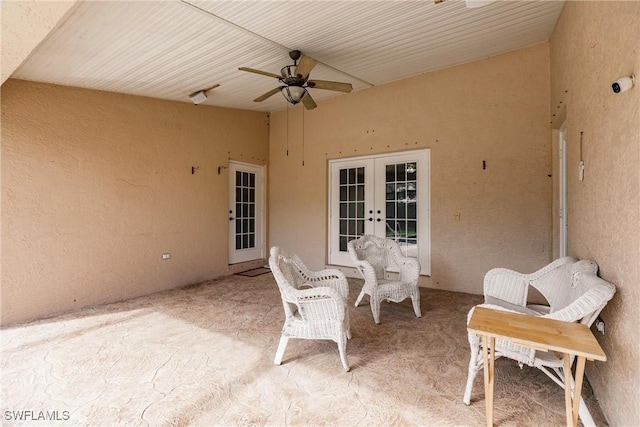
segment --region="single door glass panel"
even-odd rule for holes
[[[256,200],[255,196],[256,192],[256,178],[255,173],[236,171],[236,229],[235,250],[254,248],[256,240],[255,235],[256,210],[255,207]]]
[[[386,211],[387,215],[386,226],[386,237],[394,240],[398,243],[405,254],[411,256],[416,256],[417,252],[416,244],[418,239],[416,223],[417,215],[417,163],[412,162],[386,165]]]

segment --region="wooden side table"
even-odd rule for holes
[[[577,426],[578,414],[585,364],[585,360],[595,360],[606,361],[606,356],[588,327],[584,324],[564,322],[551,319],[495,310],[484,307],[476,307],[468,324],[468,331],[476,333],[482,337],[487,425],[493,426],[493,398],[495,354],[495,338],[501,338],[508,339],[518,344],[542,351],[556,351],[564,354],[565,398],[567,426],[573,427]],[[575,378],[575,389],[572,399],[571,386],[571,369],[570,358],[574,354],[577,358]]]

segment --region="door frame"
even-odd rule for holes
[[[354,266],[348,254],[332,253],[332,249],[339,247],[339,242],[335,231],[334,212],[338,212],[338,199],[335,195],[339,181],[338,172],[341,167],[356,167],[370,165],[374,170],[369,172],[365,171],[365,176],[371,176],[374,184],[380,175],[380,171],[376,172],[374,165],[378,166],[385,163],[392,163],[396,160],[402,162],[406,160],[420,164],[419,173],[420,193],[425,194],[425,199],[421,203],[422,209],[418,214],[418,230],[420,230],[418,243],[419,259],[421,263],[421,275],[431,275],[431,208],[430,149],[420,149],[418,150],[403,151],[328,160],[328,180],[327,245],[326,251],[327,260],[330,265],[349,267]],[[384,193],[384,189],[380,192],[374,188],[369,190],[365,189],[365,193],[373,192],[373,200],[365,202],[365,233],[376,234],[374,224],[377,224],[377,210],[385,211],[385,199],[380,195]],[[376,211],[371,220],[368,213],[372,210]],[[386,218],[382,222],[386,223]]]
[[[228,263],[231,265],[265,258],[265,227],[266,223],[265,216],[265,198],[266,166],[237,161],[233,160],[229,160],[228,172],[228,200],[227,211],[229,219],[228,224]],[[235,244],[236,217],[235,206],[236,201],[235,192],[236,183],[235,176],[237,170],[248,172],[256,173],[256,181],[255,185],[256,191],[255,197],[256,203],[255,244],[255,249],[236,251]]]
[[[563,257],[567,256],[568,248],[568,243],[567,196],[567,125],[566,120],[559,129],[558,138],[559,153],[558,164],[558,193],[559,237],[559,257]]]

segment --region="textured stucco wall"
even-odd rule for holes
[[[267,114],[225,109],[8,79],[2,87],[2,325],[98,303],[118,300],[191,283],[227,274],[228,178],[226,171],[218,175],[217,166],[227,166],[229,158],[257,164],[267,164],[269,131]],[[171,252],[171,260],[161,261],[163,252]],[[200,166],[194,175],[191,166]]]
[[[575,257],[595,259],[600,267],[600,275],[616,285],[617,293],[602,314],[606,324],[606,336],[595,333],[608,357],[605,363],[588,363],[587,369],[588,378],[611,425],[640,426],[640,339],[640,266],[640,87],[636,86],[625,93],[613,94],[610,84],[619,77],[633,72],[640,75],[640,2],[567,2],[551,40],[551,110],[559,112],[552,120],[557,128],[563,118],[555,120],[564,109],[568,128],[568,216],[569,254]],[[585,165],[584,181],[577,180],[577,167],[579,160],[580,132],[583,132],[583,158]]]
[[[77,0],[68,1],[8,0],[0,2],[1,36],[1,78],[0,85],[4,83],[58,23],[71,11]]]
[[[270,244],[277,244],[296,252],[311,266],[318,268],[326,263],[327,231],[327,166],[330,159],[422,148],[431,148],[431,187],[432,277],[423,277],[421,285],[481,295],[483,275],[491,268],[501,266],[528,272],[534,271],[551,260],[551,158],[549,120],[549,46],[545,43],[510,53],[325,100],[314,110],[304,112],[304,166],[302,166],[303,118],[299,107],[289,110],[288,126],[286,110],[272,114],[270,146]],[[455,221],[455,212],[460,212],[460,221]],[[481,168],[484,159],[487,166],[486,171]]]

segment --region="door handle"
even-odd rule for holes
[[[229,220],[232,221],[236,218],[230,217],[229,216]]]
[[[373,221],[373,219],[371,216],[369,219],[368,217],[368,221],[371,221],[369,222]]]
[[[376,220],[377,222],[381,222],[382,221],[381,218],[377,218]]]

